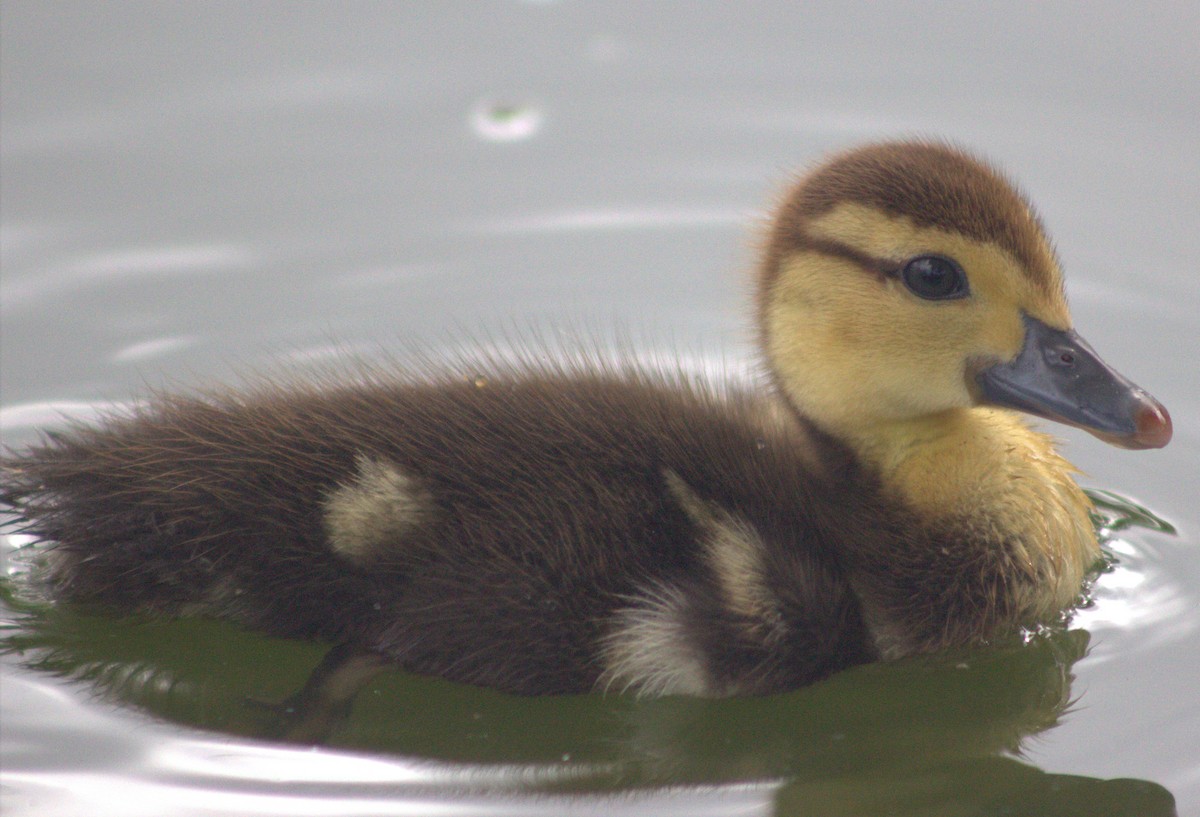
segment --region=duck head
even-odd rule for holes
[[[802,414],[834,434],[858,439],[889,423],[905,423],[979,405],[1010,408],[1082,428],[1109,443],[1127,448],[1156,448],[1166,445],[1173,431],[1168,413],[1154,398],[1107,365],[1072,328],[1060,267],[1049,239],[1028,201],[996,170],[959,150],[937,143],[899,142],[866,146],[833,157],[800,180],[785,197],[772,226],[759,279],[759,323],[768,365],[786,399]]]

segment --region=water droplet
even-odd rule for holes
[[[471,126],[480,136],[490,141],[502,142],[517,141],[533,137],[540,129],[544,120],[544,115],[538,107],[531,104],[508,101],[486,100],[476,104],[471,113]]]

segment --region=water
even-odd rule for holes
[[[713,4],[540,2],[387,5],[6,3],[0,18],[3,124],[0,134],[0,412],[6,444],[22,443],[63,410],[74,417],[133,398],[147,386],[231,381],[234,370],[423,346],[434,349],[535,328],[550,339],[580,331],[628,333],[649,356],[677,349],[700,366],[741,370],[749,359],[742,298],[758,217],[789,172],[836,146],[902,133],[948,136],[999,160],[1027,187],[1059,243],[1078,327],[1113,364],[1155,393],[1173,412],[1177,437],[1166,451],[1125,453],[1061,430],[1089,485],[1135,498],[1176,530],[1137,524],[1112,533],[1117,563],[1066,632],[977,653],[853,671],[812,689],[766,699],[716,702],[583,697],[529,701],[392,673],[371,685],[330,747],[310,751],[259,739],[271,715],[247,699],[280,700],[299,685],[321,651],[208,622],[145,622],[34,608],[3,665],[2,805],[6,814],[641,814],[924,814],[939,806],[948,813],[1139,814],[1200,814],[1200,612],[1195,463],[1200,460],[1200,387],[1196,378],[1200,173],[1196,153],[1200,12],[1193,4],[1052,6],[804,3]],[[9,620],[25,602],[8,599]]]

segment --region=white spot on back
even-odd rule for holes
[[[678,694],[709,696],[715,694],[711,688],[698,650],[688,642],[684,621],[685,595],[677,587],[661,586],[637,596],[632,605],[616,612],[612,632],[606,637],[603,651],[606,667],[599,684],[605,690],[615,687],[621,691],[635,691],[639,694],[652,696]]]
[[[360,455],[357,460],[358,474],[352,482],[340,486],[330,493],[324,504],[324,522],[327,535],[333,550],[346,558],[359,563],[369,562],[379,546],[417,527],[428,519],[433,499],[413,478],[406,475],[392,464]]]
[[[731,612],[744,619],[763,636],[781,632],[781,618],[773,596],[765,582],[763,559],[765,546],[752,524],[718,505],[700,498],[675,472],[667,470],[664,475],[669,490],[702,533],[704,550],[709,565],[722,591],[722,597]]]

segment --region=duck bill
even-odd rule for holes
[[[1083,429],[1111,444],[1128,449],[1162,448],[1172,437],[1172,425],[1168,412],[1157,400],[1107,365],[1091,347],[1073,330],[1059,330],[1025,314],[1025,340],[1023,348],[1015,359],[988,367],[975,375],[982,402],[1018,410]]]

